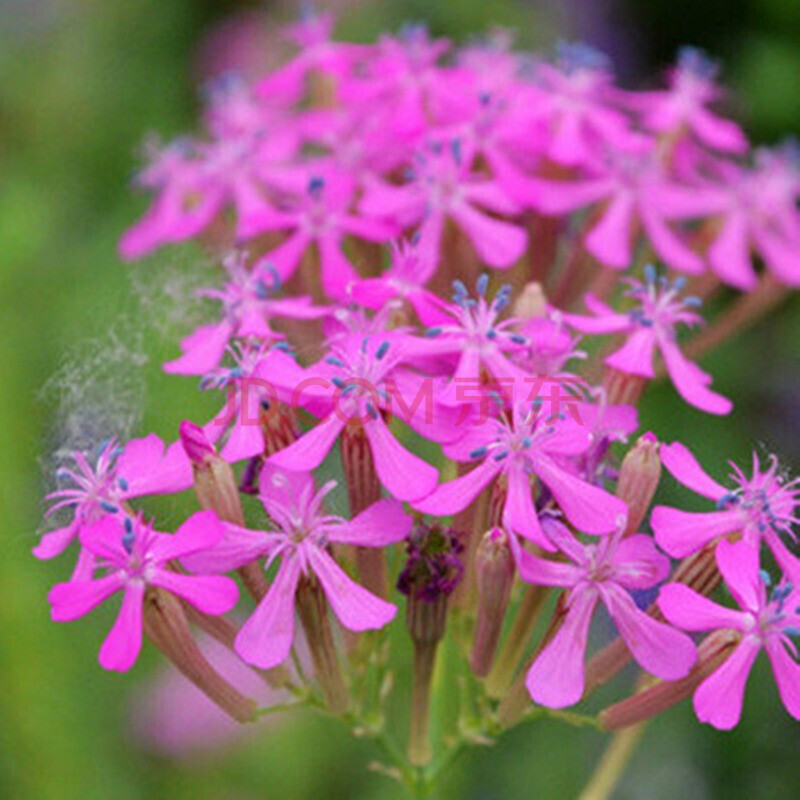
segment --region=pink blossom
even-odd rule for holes
[[[175,573],[165,566],[172,560],[213,547],[221,540],[225,532],[214,511],[203,511],[193,515],[173,535],[158,533],[140,518],[107,516],[81,530],[81,544],[98,559],[97,567],[105,569],[107,574],[97,579],[84,578],[55,585],[49,595],[53,620],[62,622],[74,620],[86,614],[118,591],[123,591],[123,601],[116,621],[101,647],[99,658],[100,665],[109,670],[126,671],[134,664],[141,648],[143,603],[147,586],[158,586],[180,597],[206,614],[226,613],[237,603],[238,591],[235,583],[229,578],[216,576],[191,576]]]
[[[723,93],[716,82],[718,66],[707,58],[703,52],[693,47],[685,47],[680,50],[677,65],[668,73],[668,90],[635,93],[630,104],[639,111],[642,123],[646,129],[663,134],[679,134],[688,129],[703,144],[715,150],[739,154],[747,149],[747,139],[738,125],[713,113],[707,107],[722,98]]]
[[[426,283],[432,278],[436,270],[436,255],[428,242],[418,240],[414,242],[399,241],[392,243],[392,264],[380,277],[361,279],[350,286],[350,295],[354,301],[367,308],[379,310],[394,298],[405,300],[411,305],[423,325],[431,326],[449,321],[450,317],[446,312],[446,303],[432,292],[424,288]]]
[[[224,366],[209,372],[200,382],[201,390],[217,389],[226,391],[225,407],[203,428],[209,439],[215,442],[228,435],[221,453],[224,459],[231,463],[262,454],[266,448],[261,422],[262,415],[269,413],[272,405],[279,402],[291,404],[295,389],[306,377],[306,371],[296,363],[290,351],[280,343],[274,346],[267,344],[256,345],[245,342],[233,345],[229,350],[234,366]]]
[[[476,286],[477,298],[471,297],[465,285],[459,279],[453,282],[453,303],[443,307],[451,321],[429,328],[425,334],[427,342],[421,342],[418,347],[420,355],[450,356],[458,359],[447,390],[441,397],[442,402],[449,405],[457,405],[467,401],[467,397],[481,386],[484,371],[499,382],[494,390],[506,385],[509,391],[502,394],[513,394],[515,389],[521,389],[528,376],[524,369],[516,365],[511,359],[512,354],[523,353],[529,341],[516,331],[519,321],[513,318],[499,319],[510,303],[511,285],[502,285],[491,301],[486,298],[489,278],[487,273],[478,278]],[[459,390],[459,386],[471,388],[465,393]]]
[[[613,80],[608,60],[604,55],[582,44],[561,43],[556,64],[536,63],[534,76],[541,95],[534,107],[535,112],[546,131],[549,140],[545,149],[546,155],[555,162],[569,166],[578,166],[588,163],[604,144],[624,148],[630,137],[631,119],[614,106]]]
[[[747,679],[761,648],[767,651],[782,702],[791,716],[800,721],[800,665],[796,663],[797,649],[791,638],[799,633],[800,616],[796,607],[800,597],[790,583],[782,583],[775,587],[771,599],[767,597],[767,574],[759,572],[758,550],[746,542],[731,543],[723,540],[716,549],[717,564],[731,593],[741,610],[735,610],[721,606],[682,584],[672,583],[662,587],[657,603],[664,616],[673,624],[691,632],[724,629],[739,631],[743,638],[723,664],[699,685],[693,699],[695,711],[699,720],[722,730],[730,730],[739,722]]]
[[[604,265],[618,269],[629,268],[633,261],[633,247],[639,227],[643,231],[656,254],[669,266],[688,273],[701,273],[704,269],[704,261],[670,226],[670,221],[702,217],[714,209],[714,198],[707,193],[699,193],[695,187],[680,184],[667,171],[658,153],[656,143],[642,138],[635,147],[607,149],[601,159],[599,155],[587,163],[585,173],[575,180],[558,182],[536,179],[532,184],[531,203],[543,213],[560,214],[604,202],[602,212],[587,233],[584,242],[586,249]]]
[[[337,300],[345,297],[348,285],[359,277],[342,248],[344,239],[347,235],[373,242],[389,241],[395,230],[387,223],[353,214],[349,210],[354,190],[352,180],[345,173],[330,171],[325,175],[313,176],[308,183],[307,191],[295,197],[281,212],[281,222],[278,227],[291,229],[292,233],[287,240],[264,256],[257,264],[257,268],[269,264],[274,266],[283,280],[290,278],[297,269],[305,252],[313,245],[317,248],[322,286],[328,296]]]
[[[592,443],[587,429],[566,417],[549,415],[536,404],[518,402],[511,413],[501,412],[499,416],[471,426],[462,439],[444,447],[448,456],[462,462],[473,461],[479,462],[475,469],[464,475],[440,486],[425,499],[412,503],[417,510],[441,516],[456,513],[464,509],[498,476],[505,475],[507,491],[503,509],[503,525],[548,550],[555,549],[542,528],[532,495],[531,479],[536,478],[548,489],[567,518],[580,529],[591,533],[604,534],[616,530],[627,513],[626,504],[599,487],[587,483],[567,467],[565,462],[586,452]]]
[[[744,169],[728,164],[722,172],[722,183],[717,186],[705,184],[700,189],[704,195],[711,196],[713,217],[720,220],[719,232],[708,250],[708,262],[715,274],[727,283],[744,290],[753,289],[757,282],[757,276],[752,264],[752,255],[757,253],[779,281],[792,286],[800,286],[800,216],[796,207],[800,196],[800,159],[796,147],[789,146],[773,151],[760,151],[754,169]]]
[[[344,627],[356,631],[382,628],[395,617],[396,607],[375,596],[354,582],[333,559],[328,550],[330,544],[335,543],[368,547],[381,547],[401,541],[411,529],[412,519],[402,511],[402,505],[395,500],[381,499],[350,521],[324,512],[323,501],[336,485],[335,480],[327,483],[317,492],[312,477],[305,473],[280,473],[268,464],[261,475],[262,502],[275,527],[269,531],[254,531],[227,524],[225,537],[217,547],[182,560],[186,567],[194,571],[226,571],[265,557],[268,565],[280,557],[281,564],[269,591],[240,631],[236,641],[237,652],[246,662],[265,669],[275,666],[287,658],[294,638],[294,615],[295,595],[301,575],[314,576],[319,580],[334,613]]]
[[[598,601],[605,606],[635,660],[647,671],[665,680],[674,680],[684,677],[696,661],[696,648],[689,637],[665,624],[657,621],[638,608],[629,591],[654,587],[669,574],[669,560],[659,552],[650,538],[639,533],[622,539],[621,530],[595,543],[581,544],[562,523],[548,520],[548,535],[568,559],[568,563],[544,560],[520,548],[518,565],[521,578],[532,584],[562,587],[567,590],[563,622],[529,670],[526,685],[534,701],[549,707],[564,707],[578,702],[584,693],[584,661],[590,624]]]
[[[757,454],[753,454],[752,475],[749,479],[736,464],[730,462],[732,488],[726,488],[707,474],[687,447],[677,442],[661,447],[660,453],[663,464],[679,482],[716,504],[716,510],[707,512],[689,512],[665,506],[656,506],[651,513],[651,525],[660,546],[673,557],[682,558],[696,552],[713,540],[740,531],[744,541],[756,550],[763,541],[769,546],[782,569],[800,579],[800,561],[788,551],[780,536],[785,535],[795,540],[792,526],[800,522],[796,512],[800,498],[800,479],[789,480],[780,472],[777,458],[771,455],[767,469],[762,470]]]
[[[49,494],[46,499],[56,501],[47,511],[46,517],[63,508],[74,508],[73,518],[68,525],[44,534],[33,552],[37,558],[48,560],[62,553],[81,533],[86,526],[91,525],[107,515],[121,513],[126,502],[134,498],[154,494],[169,494],[185,490],[192,485],[192,469],[178,441],[166,449],[161,439],[152,433],[145,437],[131,440],[122,448],[115,439],[104,442],[98,449],[94,458],[82,451],[74,451],[71,455],[75,467],[61,467],[56,474],[63,487]],[[94,560],[89,553],[82,553],[77,565],[74,577],[85,577],[91,571]]]
[[[527,246],[527,235],[522,228],[512,223],[489,216],[486,211],[502,215],[516,215],[520,209],[495,180],[482,177],[471,171],[463,156],[461,143],[458,139],[447,142],[436,141],[417,154],[411,174],[411,181],[401,186],[393,186],[386,182],[374,181],[369,184],[360,203],[363,212],[407,226],[421,225],[422,236],[427,238],[435,254],[440,255],[442,238],[447,218],[453,219],[470,240],[481,260],[490,266],[503,269],[511,267],[523,254]]]
[[[402,370],[401,365],[411,357],[404,344],[405,336],[389,331],[381,338],[344,338],[331,348],[330,354],[307,371],[307,379],[297,392],[300,397],[306,396],[318,403],[316,410],[322,421],[292,444],[270,456],[270,463],[287,470],[298,471],[313,469],[320,465],[347,424],[357,424],[363,426],[380,482],[399,500],[419,499],[429,493],[438,481],[438,470],[404,448],[390,430],[382,413],[399,408],[412,409],[421,388],[422,379]],[[424,419],[417,429],[434,439],[436,435],[432,417],[428,425]],[[413,423],[413,415],[407,420]]]
[[[648,266],[644,283],[631,279],[626,279],[631,288],[627,293],[636,303],[628,313],[617,312],[588,293],[584,303],[595,316],[584,317],[573,314],[564,314],[564,318],[571,326],[584,333],[597,334],[623,333],[627,338],[625,344],[604,360],[607,365],[619,371],[651,379],[655,378],[654,361],[656,350],[663,357],[667,372],[675,388],[687,403],[709,413],[723,415],[729,413],[732,407],[731,401],[709,389],[712,378],[684,356],[676,340],[676,328],[680,325],[694,326],[702,323],[702,317],[688,309],[699,304],[699,299],[688,297],[680,298],[679,294],[685,284],[682,278],[670,284],[664,276],[657,277],[654,267]]]
[[[276,317],[308,320],[321,318],[330,313],[329,309],[312,305],[308,296],[276,297],[283,285],[276,270],[267,263],[256,269],[248,270],[246,254],[235,251],[222,260],[229,279],[222,289],[200,289],[197,295],[220,301],[223,307],[223,319],[219,322],[201,326],[181,341],[182,357],[164,364],[164,371],[174,374],[207,374],[218,366],[232,338],[237,337],[268,341],[280,339],[284,336],[272,328],[269,322]]]

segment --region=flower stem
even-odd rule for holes
[[[645,722],[635,726],[619,732],[614,735],[611,740],[587,785],[579,796],[579,800],[608,800],[618,783],[644,733]]]

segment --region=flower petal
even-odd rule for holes
[[[123,672],[131,668],[136,660],[141,649],[142,639],[142,622],[145,585],[143,581],[132,581],[126,585],[120,610],[116,620],[100,649],[99,662],[104,669]]]

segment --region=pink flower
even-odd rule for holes
[[[578,166],[587,163],[604,144],[624,148],[630,137],[631,120],[614,105],[613,81],[608,60],[603,54],[582,44],[562,43],[559,47],[557,66],[544,63],[536,64],[535,78],[542,95],[535,104],[534,111],[545,128],[549,139],[545,151],[546,155],[555,162],[569,166]]]
[[[231,463],[262,454],[266,448],[261,419],[276,402],[291,403],[295,389],[305,378],[306,372],[295,360],[283,343],[273,346],[266,344],[257,345],[244,342],[228,348],[235,366],[218,368],[209,372],[200,382],[200,389],[220,389],[226,392],[225,407],[203,428],[210,440],[215,442],[227,435],[221,456]]]
[[[721,218],[720,231],[708,250],[708,261],[711,268],[723,281],[743,290],[753,289],[758,279],[751,260],[753,253],[760,255],[769,270],[782,282],[792,286],[800,286],[800,216],[797,205],[800,195],[800,161],[796,146],[789,146],[773,151],[760,151],[755,169],[747,170],[729,165],[724,169],[722,186],[703,185],[700,190],[713,198],[711,211]]]
[[[140,518],[122,520],[114,516],[107,516],[81,531],[81,544],[99,560],[97,566],[107,571],[102,578],[74,580],[54,586],[49,595],[53,620],[63,622],[80,618],[119,591],[123,591],[123,601],[116,621],[101,647],[99,658],[100,665],[109,670],[126,671],[133,665],[141,649],[143,602],[147,586],[158,586],[182,598],[203,612],[216,615],[229,611],[236,603],[239,594],[236,585],[230,578],[215,576],[189,576],[176,573],[165,567],[171,560],[215,546],[226,534],[215,513],[210,510],[193,514],[173,535],[158,533]]]
[[[417,240],[412,242],[406,241],[397,241],[392,244],[392,262],[390,268],[377,278],[367,278],[353,283],[350,288],[350,295],[355,302],[367,308],[379,310],[394,298],[405,300],[411,305],[423,325],[431,326],[450,321],[445,302],[423,286],[432,278],[436,270],[436,255],[428,242]]]
[[[269,531],[253,531],[226,523],[226,535],[218,547],[182,560],[186,567],[194,571],[223,571],[236,568],[260,558],[267,557],[267,566],[280,556],[281,564],[268,592],[241,630],[236,641],[237,652],[246,662],[265,669],[275,666],[287,658],[294,638],[294,613],[295,595],[301,575],[314,575],[320,582],[334,613],[344,627],[356,631],[382,628],[395,617],[396,607],[375,596],[351,580],[330,555],[328,547],[333,543],[370,547],[381,547],[401,541],[411,529],[412,521],[397,501],[384,499],[373,504],[351,521],[326,513],[322,506],[325,498],[336,486],[335,480],[327,483],[317,492],[312,477],[305,473],[280,474],[268,464],[261,477],[262,502],[275,527]]]
[[[705,472],[689,449],[678,442],[662,446],[660,452],[662,462],[675,479],[692,490],[716,503],[716,510],[708,512],[689,512],[664,506],[656,506],[651,513],[651,525],[660,547],[675,558],[683,558],[699,550],[714,539],[740,531],[744,540],[756,550],[763,541],[769,546],[782,569],[800,580],[800,561],[791,554],[781,539],[781,535],[787,535],[794,541],[792,526],[800,522],[796,512],[800,498],[800,479],[789,480],[780,472],[777,458],[771,455],[768,468],[762,471],[758,456],[753,454],[752,477],[747,478],[739,467],[731,461],[733,489],[727,488],[716,481]]]
[[[480,461],[474,470],[439,487],[423,500],[412,503],[416,509],[439,516],[449,515],[463,510],[499,475],[505,475],[507,490],[503,511],[503,525],[549,550],[555,549],[542,528],[532,495],[531,479],[536,478],[548,489],[567,518],[581,530],[598,534],[608,533],[617,529],[627,512],[625,503],[604,490],[581,479],[567,465],[568,461],[586,452],[592,444],[587,429],[570,419],[544,412],[537,404],[519,402],[515,405],[512,413],[501,412],[499,416],[471,426],[462,439],[445,447],[445,452],[457,461]]]
[[[652,379],[655,375],[653,363],[656,351],[663,357],[667,372],[675,388],[687,403],[709,413],[723,415],[731,411],[732,403],[726,398],[710,390],[711,377],[684,356],[677,343],[675,330],[678,325],[698,325],[703,319],[688,308],[699,304],[699,300],[690,297],[680,298],[679,293],[685,284],[682,278],[669,285],[665,276],[657,277],[655,269],[648,265],[645,284],[628,278],[630,288],[628,295],[634,299],[636,305],[627,313],[618,313],[589,294],[584,301],[595,317],[583,317],[572,314],[564,314],[564,318],[571,326],[584,333],[597,334],[623,333],[627,336],[626,344],[604,360],[607,365],[619,371]]]
[[[109,514],[121,513],[124,503],[134,498],[154,494],[169,494],[185,490],[192,485],[193,478],[190,464],[178,441],[166,449],[161,439],[154,434],[142,438],[130,440],[123,448],[113,439],[101,444],[93,461],[83,450],[72,452],[73,468],[62,467],[57,472],[57,479],[67,485],[47,495],[47,499],[56,501],[47,511],[46,517],[63,508],[74,508],[73,520],[66,526],[45,534],[32,552],[37,558],[48,560],[62,553],[81,533],[83,529]],[[74,577],[83,577],[91,571],[94,560],[89,553],[83,553],[79,559]]]
[[[444,310],[450,318],[450,322],[429,328],[424,335],[429,340],[418,345],[420,355],[452,356],[458,359],[449,386],[441,397],[441,402],[450,405],[462,404],[470,394],[480,387],[484,371],[498,381],[497,389],[510,396],[528,379],[527,373],[509,358],[516,353],[523,353],[529,340],[515,331],[519,320],[511,318],[500,321],[500,317],[510,304],[511,285],[503,285],[490,302],[486,297],[489,278],[488,274],[483,274],[476,283],[477,298],[470,297],[464,284],[459,279],[453,282],[453,304],[446,305]],[[459,390],[459,386],[468,387],[466,394]],[[500,386],[508,386],[507,392],[500,390]]]
[[[663,134],[679,134],[688,129],[702,143],[715,150],[739,154],[747,150],[747,140],[739,126],[714,114],[706,107],[723,97],[723,93],[716,82],[718,65],[708,59],[702,51],[692,47],[684,47],[679,52],[677,65],[669,73],[669,86],[668,90],[637,93],[633,98],[631,105],[639,110],[642,123],[646,129]]]
[[[395,498],[402,500],[418,499],[429,493],[437,483],[438,470],[403,447],[387,426],[382,411],[389,413],[398,408],[412,410],[422,388],[421,379],[401,369],[402,363],[410,358],[405,335],[387,331],[384,336],[377,338],[348,336],[332,346],[330,355],[307,370],[308,379],[296,391],[297,396],[306,397],[316,403],[315,413],[324,417],[321,422],[286,448],[272,455],[269,460],[273,465],[292,471],[304,471],[319,467],[347,424],[359,424],[363,427],[380,481]],[[421,420],[415,427],[430,438],[436,438],[438,429],[431,410],[431,418]],[[409,423],[414,424],[414,414],[407,415]],[[419,412],[427,416],[428,408]]]
[[[181,341],[182,357],[164,364],[164,369],[167,373],[202,375],[209,373],[218,366],[233,337],[251,338],[263,341],[281,339],[284,335],[273,330],[269,323],[273,317],[281,317],[308,320],[321,318],[330,313],[329,309],[312,305],[310,298],[306,296],[280,298],[275,296],[281,289],[281,280],[276,270],[267,263],[256,269],[248,270],[246,254],[236,251],[223,259],[223,265],[230,279],[222,289],[201,289],[197,296],[219,300],[223,307],[223,319],[219,322],[201,326]]]
[[[273,109],[256,102],[244,83],[229,80],[217,82],[207,117],[211,134],[210,140],[182,141],[152,155],[153,163],[139,175],[139,185],[156,192],[156,199],[143,219],[126,232],[120,242],[120,254],[127,260],[140,258],[158,246],[191,238],[205,229],[227,204],[235,206],[237,238],[248,238],[260,232],[274,229],[282,220],[268,199],[268,190],[284,188],[288,182],[285,173],[298,148],[298,137],[295,130],[278,117]]]
[[[735,610],[721,606],[682,584],[673,583],[662,587],[657,605],[672,624],[691,631],[730,629],[742,633],[741,641],[722,665],[699,685],[693,699],[695,711],[699,720],[722,730],[733,729],[740,719],[746,682],[754,662],[762,648],[767,651],[782,702],[791,716],[800,721],[800,666],[796,663],[797,649],[791,638],[799,634],[800,617],[796,605],[800,598],[791,584],[782,583],[774,589],[771,600],[767,598],[765,573],[760,574],[758,550],[745,542],[731,543],[724,541],[717,546],[716,555],[718,566],[730,591],[741,610]]]
[[[438,262],[446,219],[452,218],[471,241],[482,261],[490,266],[503,269],[511,267],[526,251],[527,235],[520,226],[489,216],[484,210],[503,215],[516,215],[520,209],[495,180],[482,177],[472,172],[464,158],[459,140],[451,140],[448,145],[438,140],[417,154],[411,174],[412,181],[401,186],[375,181],[368,185],[360,204],[362,212],[393,221],[405,227],[421,224],[422,236],[428,240]]]
[[[306,192],[294,198],[290,206],[282,210],[280,228],[289,228],[293,231],[287,240],[264,256],[257,264],[257,268],[272,264],[284,281],[290,278],[296,270],[306,250],[314,244],[318,250],[322,287],[328,296],[335,299],[344,299],[349,284],[359,277],[342,249],[343,240],[349,235],[372,242],[389,241],[395,230],[387,223],[352,214],[349,210],[354,190],[353,182],[345,173],[330,171],[324,176],[315,176],[310,179]]]
[[[584,662],[590,623],[598,602],[605,606],[635,660],[647,671],[665,680],[676,680],[688,674],[696,659],[696,648],[689,637],[665,624],[657,621],[638,608],[629,591],[652,588],[668,575],[670,567],[668,559],[659,553],[651,539],[639,533],[622,539],[620,531],[593,544],[581,544],[562,523],[550,519],[548,534],[570,563],[543,560],[520,548],[518,568],[522,579],[532,584],[562,587],[567,590],[564,621],[528,671],[526,685],[534,701],[546,706],[559,708],[577,703],[584,693]]]
[[[546,214],[562,214],[601,202],[606,203],[596,223],[589,230],[584,241],[586,250],[607,266],[622,270],[630,267],[633,261],[633,248],[640,226],[657,255],[669,266],[688,273],[701,273],[704,268],[703,259],[669,226],[669,221],[702,217],[714,208],[714,198],[706,193],[698,193],[695,187],[680,184],[668,173],[658,154],[656,142],[641,139],[635,147],[607,149],[603,158],[597,157],[588,162],[585,174],[575,180],[558,182],[536,179],[532,182],[530,203]]]

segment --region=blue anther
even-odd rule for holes
[[[378,360],[382,360],[385,356],[389,349],[390,345],[389,341],[384,341],[377,350],[374,357]]]
[[[488,451],[487,447],[483,446],[478,448],[477,448],[470,452],[469,455],[470,458],[477,459],[486,456]]]

